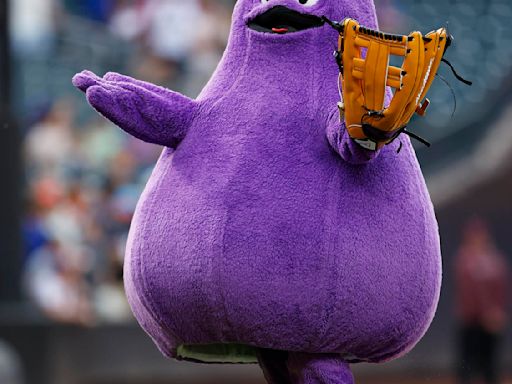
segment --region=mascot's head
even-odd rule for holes
[[[333,105],[339,97],[337,88],[339,68],[332,55],[337,46],[339,33],[323,21],[323,17],[336,21],[341,21],[348,17],[356,19],[360,24],[373,29],[377,28],[376,14],[373,0],[238,0],[235,6],[229,42],[223,58],[215,74],[199,97],[217,100],[219,94],[225,95],[228,90],[245,78],[253,87],[244,91],[252,94],[255,87],[279,87],[293,93],[298,100],[298,93],[307,93],[314,101],[309,103],[313,109],[315,105]]]
[[[262,34],[267,34],[273,39],[278,35],[288,35],[295,34],[297,37],[319,32],[325,28],[329,28],[322,20],[322,15],[332,20],[340,21],[348,16],[355,19],[368,28],[377,28],[375,8],[372,0],[238,0],[235,8],[233,29],[233,33],[241,33],[243,28],[247,28]]]

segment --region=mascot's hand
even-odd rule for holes
[[[86,94],[88,102],[100,113],[127,132],[140,139],[152,143],[173,147],[177,145],[184,137],[196,110],[196,102],[180,94],[158,86],[115,73],[109,73],[102,78],[89,71],[84,71],[73,77],[73,84]]]
[[[341,72],[340,78],[344,101],[340,105],[340,110],[350,136],[367,149],[376,150],[391,142],[403,132],[425,142],[420,138],[405,130],[414,113],[423,115],[430,102],[425,97],[435,77],[446,50],[453,40],[443,27],[424,36],[419,32],[413,32],[409,36],[393,35],[364,28],[352,19],[347,19],[336,26],[340,33],[337,57]],[[403,58],[403,65],[399,67],[389,65],[391,55]],[[385,102],[387,86],[395,89],[394,95],[389,105]],[[457,76],[461,80],[468,84],[471,84]]]

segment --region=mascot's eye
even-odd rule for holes
[[[313,6],[318,3],[318,0],[298,0],[300,4],[304,5],[305,6],[309,7]]]
[[[260,0],[262,4],[265,4],[269,2],[269,0]]]

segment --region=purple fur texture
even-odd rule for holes
[[[398,141],[376,153],[363,150],[348,137],[338,114],[337,66],[331,55],[337,43],[337,33],[327,25],[284,35],[258,32],[246,27],[249,19],[279,4],[303,13],[326,15],[335,21],[351,16],[369,28],[377,28],[372,0],[319,0],[314,6],[301,5],[298,0],[238,0],[228,47],[217,71],[196,101],[170,91],[114,73],[100,78],[87,71],[74,77],[74,84],[85,92],[91,105],[122,128],[140,139],[170,147],[164,150],[136,210],[129,237],[125,266],[126,291],[136,317],[164,354],[176,358],[178,345],[233,343],[306,354],[289,366],[301,366],[305,372],[344,372],[343,361],[385,362],[409,351],[425,333],[434,316],[440,292],[441,261],[438,231],[433,209],[416,157],[407,137],[400,137],[404,147],[398,155]],[[307,354],[328,354],[310,363]]]
[[[259,350],[258,359],[259,363],[263,370],[264,376],[269,384],[354,384],[354,379],[348,364],[337,354],[310,354],[298,352],[291,352],[271,350]]]

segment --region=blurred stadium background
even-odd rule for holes
[[[228,34],[233,0],[0,0],[0,171],[3,176],[0,197],[0,383],[83,384],[122,383],[264,383],[258,367],[206,366],[170,362],[161,357],[132,319],[122,290],[122,268],[124,244],[135,203],[161,149],[132,139],[94,114],[69,81],[74,73],[86,68],[102,74],[108,71],[121,72],[195,96],[212,73],[222,53]],[[441,72],[456,93],[457,109],[453,117],[454,101],[451,89],[438,80],[431,92],[432,105],[426,118],[415,122],[416,131],[434,143],[432,148],[417,147],[437,211],[442,236],[445,268],[444,286],[438,314],[430,331],[416,349],[404,359],[382,366],[360,366],[355,369],[360,384],[412,383],[452,383],[456,365],[456,336],[454,260],[461,241],[463,224],[477,216],[487,221],[498,248],[511,260],[512,243],[512,2],[508,0],[377,0],[382,30],[406,33],[416,28],[426,32],[446,24],[457,40],[447,56],[463,76],[475,82],[471,89],[457,82],[446,67]],[[509,325],[502,341],[501,365],[505,376],[512,374],[512,339]]]

